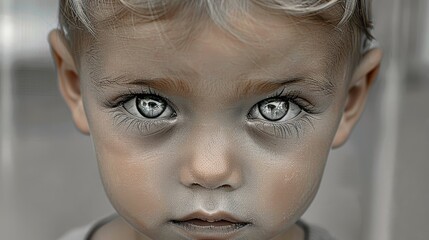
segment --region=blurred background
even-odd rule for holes
[[[326,228],[339,240],[427,240],[429,233],[429,107],[429,0],[375,0],[373,4],[376,37],[385,53],[381,74],[371,93],[366,110],[348,143],[338,150],[332,151],[318,195],[303,218],[309,222]],[[0,65],[1,69],[0,114],[1,148],[0,175],[0,225],[1,239],[15,240],[28,239],[39,240],[56,239],[70,229],[107,215],[113,211],[104,193],[99,179],[95,156],[90,139],[80,134],[74,126],[69,112],[58,91],[56,74],[47,43],[47,35],[50,29],[57,27],[57,0],[0,0]]]

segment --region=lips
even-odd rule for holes
[[[223,236],[227,235],[232,234],[247,226],[251,224],[251,223],[239,219],[227,213],[223,212],[212,214],[207,214],[200,212],[196,212],[180,219],[169,221],[176,226],[188,233],[193,234],[204,236]]]

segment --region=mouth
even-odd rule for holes
[[[189,234],[202,237],[224,237],[229,236],[236,233],[247,226],[251,225],[250,222],[243,221],[224,213],[220,214],[214,214],[210,215],[199,213],[195,213],[181,219],[169,221],[174,225],[185,231],[188,235]]]

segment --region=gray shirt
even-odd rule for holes
[[[95,221],[87,225],[77,229],[72,230],[58,240],[90,240],[92,236],[95,232],[99,228],[112,220],[117,217],[117,214],[113,214],[98,221]],[[297,222],[304,230],[306,234],[306,240],[335,240],[327,231],[319,227],[305,223],[302,221]]]

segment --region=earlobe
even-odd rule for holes
[[[84,134],[89,135],[89,128],[82,100],[80,80],[78,72],[72,56],[69,50],[65,39],[62,33],[58,30],[52,30],[49,34],[48,40],[51,48],[51,53],[56,65],[59,87],[59,89],[71,112],[76,127]]]
[[[342,116],[335,136],[332,143],[332,148],[338,148],[346,142],[353,128],[359,119],[363,111],[369,92],[369,90],[377,76],[380,67],[382,56],[382,50],[378,49],[373,49],[367,52],[356,68],[348,88],[348,92]]]

